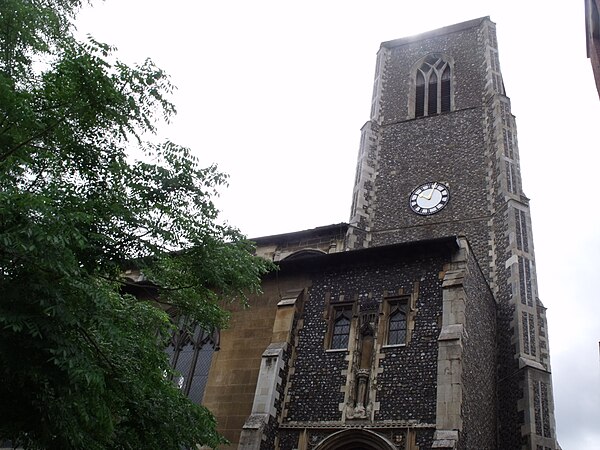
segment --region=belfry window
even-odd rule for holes
[[[451,111],[451,71],[449,63],[441,57],[434,55],[428,55],[417,70],[415,76],[415,117],[431,116]]]
[[[169,362],[176,372],[173,381],[192,402],[201,404],[207,381],[213,354],[218,347],[218,337],[217,332],[211,333],[203,329],[198,325],[191,327],[185,325],[185,321],[181,321],[179,329],[172,335],[166,351],[169,357]]]

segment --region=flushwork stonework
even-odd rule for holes
[[[231,326],[220,334],[220,350],[213,355],[203,402],[214,413],[232,449],[327,450],[343,449],[398,450],[454,449],[467,450],[557,450],[545,309],[538,295],[529,201],[522,190],[516,127],[501,75],[494,23],[486,17],[382,44],[377,56],[374,93],[369,121],[362,127],[350,222],[257,239],[258,254],[276,262],[280,269],[264,278],[262,294],[250,297],[250,308],[233,308]]]

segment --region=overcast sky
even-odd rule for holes
[[[191,148],[204,164],[216,163],[231,176],[230,186],[218,201],[224,218],[252,237],[281,233],[348,221],[361,126],[369,119],[375,56],[381,42],[406,36],[487,15],[497,24],[501,69],[517,122],[524,190],[531,204],[540,297],[548,309],[549,327],[558,436],[564,450],[600,449],[600,379],[598,343],[600,339],[600,306],[597,300],[600,245],[600,183],[598,131],[600,124],[600,103],[585,50],[584,0],[505,0],[351,1],[319,0],[290,1],[108,0],[83,10],[78,22],[79,30],[118,47],[121,60],[140,63],[147,56],[168,72],[179,89],[173,99],[180,113],[171,125],[162,128],[161,135]]]

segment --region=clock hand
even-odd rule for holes
[[[437,182],[432,185],[430,194],[427,197],[425,194],[426,191],[421,192],[418,196],[418,198],[423,198],[427,200],[429,200],[432,198],[434,190],[437,185]]]
[[[431,189],[431,193],[429,195],[426,199],[427,200],[431,200],[432,197],[434,192],[437,185],[437,182],[435,182],[432,187]]]

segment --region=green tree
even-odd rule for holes
[[[168,99],[172,87],[168,77],[149,60],[133,68],[117,60],[111,47],[90,39],[80,43],[73,35],[72,19],[82,3],[76,0],[1,0],[0,11],[0,437],[26,448],[63,449],[178,449],[199,443],[215,446],[222,442],[211,413],[187,400],[168,378],[170,370],[163,348],[173,325],[165,310],[171,307],[208,329],[226,326],[227,316],[221,302],[258,290],[260,276],[271,267],[253,254],[253,247],[235,228],[219,224],[212,198],[227,179],[213,167],[201,168],[189,150],[171,143],[151,144],[143,138],[154,133],[159,119],[166,120],[176,111]],[[158,303],[124,294],[122,270],[132,263],[159,287]],[[134,147],[146,154],[142,161],[130,162],[127,152]]]

